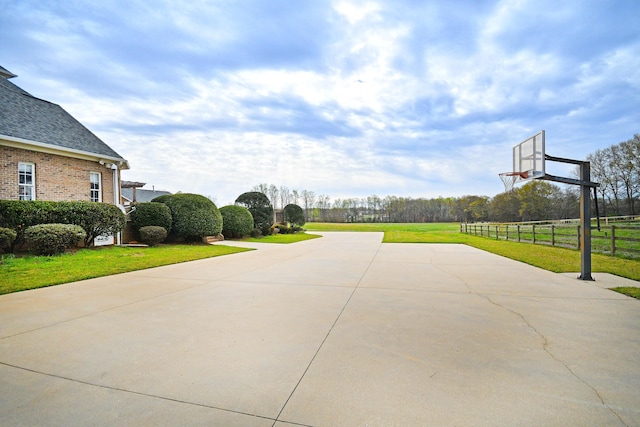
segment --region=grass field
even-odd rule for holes
[[[580,272],[580,252],[575,250],[549,246],[498,240],[460,233],[459,223],[411,224],[397,224],[375,223],[360,224],[354,223],[347,224],[313,223],[306,223],[305,228],[310,231],[373,231],[384,232],[384,242],[391,243],[453,243],[464,244],[484,250],[554,272]],[[597,254],[592,254],[592,271],[609,273],[634,280],[640,281],[640,261],[620,258]]]
[[[0,294],[20,291],[127,272],[241,252],[249,249],[225,246],[223,242],[221,244],[211,245],[196,244],[192,245],[162,245],[154,247],[102,247],[87,249],[52,257],[30,255],[18,257],[7,255],[0,258]],[[300,233],[269,236],[257,239],[244,239],[248,241],[286,244],[321,237],[317,235]]]
[[[240,252],[247,249],[217,245],[165,245],[151,248],[117,247],[92,248],[53,257],[43,257],[29,256],[17,258],[9,255],[0,258],[0,294],[41,287],[189,261]],[[555,272],[580,272],[580,253],[575,250],[533,244],[502,241],[460,233],[458,223],[414,224],[346,224],[309,223],[304,226],[308,231],[337,231],[384,232],[384,243],[451,243],[464,244]],[[640,261],[592,254],[592,268],[594,272],[605,272],[640,281]],[[311,234],[294,234],[273,236],[246,240],[264,243],[290,243],[317,237]],[[640,288],[616,288],[620,292],[639,298]]]
[[[268,236],[257,238],[250,238],[242,239],[242,241],[256,242],[261,243],[266,243],[287,244],[321,237],[321,236],[312,234],[298,233],[293,234],[280,234]]]
[[[246,251],[249,249],[235,247],[212,245],[164,245],[155,247],[103,247],[80,250],[74,253],[68,253],[57,256],[28,256],[16,258],[12,255],[6,255],[0,258],[0,294],[8,293],[37,288],[149,268]]]

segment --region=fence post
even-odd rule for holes
[[[536,241],[536,232],[535,234],[536,229],[536,225],[534,223],[532,226],[532,236],[533,242],[535,245]]]
[[[499,225],[496,225],[496,240],[499,240]]]
[[[520,229],[520,225],[517,225],[517,241],[520,242],[521,238]]]
[[[616,250],[615,237],[615,225],[611,225],[611,251],[612,255],[615,255]]]
[[[551,240],[552,246],[555,246],[555,226],[553,223],[551,226]]]
[[[509,225],[506,225],[505,228],[505,232],[507,242],[509,239]]]

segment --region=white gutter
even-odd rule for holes
[[[119,172],[117,164],[114,163],[110,165],[110,168],[113,172],[113,190],[114,200],[113,202],[125,215],[126,213],[125,207],[120,203],[120,191]],[[117,244],[122,246],[122,233],[120,230],[117,234]]]
[[[130,169],[129,164],[127,160],[122,158],[98,154],[85,151],[67,148],[54,145],[5,135],[0,134],[0,145],[10,146],[10,147],[33,150],[33,147],[37,147],[37,151],[44,152],[51,154],[65,155],[71,157],[87,160],[96,161],[101,161],[116,164],[122,169]]]

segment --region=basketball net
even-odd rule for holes
[[[505,192],[509,192],[513,191],[515,182],[519,181],[519,179],[527,179],[528,175],[527,171],[523,172],[510,172],[500,173],[499,175],[505,187]]]

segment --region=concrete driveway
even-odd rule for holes
[[[640,426],[640,302],[603,288],[612,276],[595,274],[596,284],[545,271],[463,245],[407,244],[381,244],[382,233],[324,233],[324,238],[288,245],[254,244],[260,249],[249,252],[0,296],[0,426],[166,425],[239,426],[458,426],[569,425]]]

